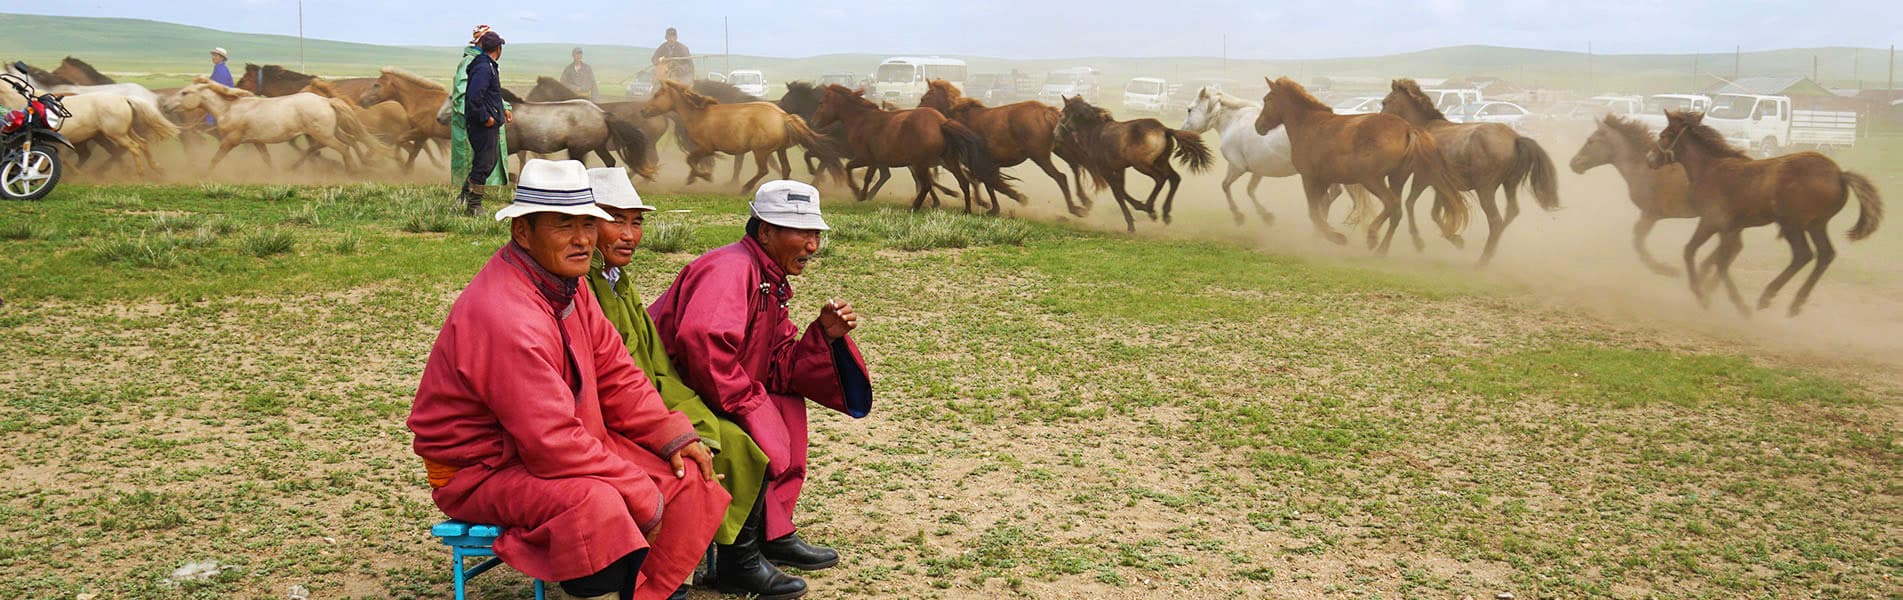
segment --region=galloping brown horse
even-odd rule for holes
[[[281,97],[301,92],[315,76],[292,71],[279,65],[265,65],[261,67],[253,63],[247,63],[242,76],[231,86],[265,97]],[[341,98],[349,102],[360,102],[363,96],[380,78],[342,78],[330,80]]]
[[[1678,276],[1679,270],[1655,259],[1647,249],[1646,238],[1659,220],[1669,218],[1690,218],[1699,216],[1691,204],[1688,181],[1682,165],[1674,163],[1653,170],[1647,163],[1647,153],[1656,144],[1651,133],[1640,121],[1609,115],[1597,122],[1596,130],[1590,135],[1570,162],[1571,170],[1580,174],[1601,165],[1611,164],[1626,182],[1629,199],[1640,211],[1640,216],[1633,229],[1633,245],[1645,265],[1655,273],[1668,276]]]
[[[1125,121],[1116,121],[1109,111],[1089,104],[1080,97],[1066,97],[1056,135],[1078,154],[1072,164],[1081,163],[1098,188],[1109,187],[1125,218],[1127,230],[1134,233],[1134,220],[1130,207],[1137,206],[1155,220],[1157,197],[1167,183],[1169,190],[1164,200],[1162,218],[1165,224],[1170,223],[1174,197],[1182,178],[1170,164],[1172,154],[1193,173],[1207,170],[1213,161],[1212,152],[1198,134],[1169,128],[1158,120],[1148,118]],[[1155,184],[1146,202],[1139,204],[1124,188],[1124,171],[1131,168],[1152,178]]]
[[[886,111],[863,97],[863,93],[835,84],[826,87],[813,123],[822,129],[836,122],[844,125],[850,160],[844,168],[847,184],[859,200],[869,199],[889,178],[889,171],[883,172],[876,186],[871,180],[878,168],[909,167],[917,187],[913,208],[919,209],[928,195],[936,196],[932,179],[932,169],[942,163],[953,174],[964,194],[967,212],[972,212],[973,194],[972,179],[1023,203],[1023,197],[1007,183],[981,138],[969,128],[932,109],[913,109]],[[855,186],[850,176],[851,170],[858,167],[868,167],[865,186]],[[998,208],[994,200],[991,213],[996,215]]]
[[[384,67],[379,78],[359,97],[359,105],[396,101],[403,107],[410,127],[394,145],[412,144],[405,166],[406,172],[413,169],[417,157],[422,150],[422,144],[436,140],[446,156],[451,135],[450,127],[436,119],[437,111],[448,101],[449,93],[444,86],[397,67]]]
[[[77,85],[104,85],[116,83],[112,78],[101,73],[82,60],[70,56],[63,58],[60,66],[52,71],[53,73]]]
[[[723,104],[675,82],[663,81],[662,86],[641,112],[643,117],[654,117],[670,113],[677,113],[681,119],[677,133],[694,145],[686,160],[690,170],[687,183],[703,178],[712,181],[711,169],[703,170],[703,159],[721,151],[738,157],[753,152],[758,173],[740,188],[747,192],[767,174],[769,155],[777,154],[782,178],[791,178],[791,169],[785,153],[786,148],[799,146],[825,157],[834,156],[802,118],[788,114],[772,103],[762,102]],[[836,169],[838,161],[822,159],[822,163]],[[833,171],[837,176],[844,177],[844,173]]]
[[[1434,217],[1446,239],[1460,246],[1459,232],[1466,226],[1469,208],[1456,179],[1431,134],[1397,116],[1386,114],[1338,115],[1295,82],[1285,77],[1268,81],[1270,87],[1254,127],[1263,136],[1276,127],[1286,127],[1291,143],[1292,162],[1303,181],[1313,225],[1329,239],[1341,245],[1347,239],[1328,224],[1326,195],[1330,185],[1360,184],[1380,198],[1385,208],[1367,228],[1368,245],[1385,255],[1400,221],[1402,186],[1410,176],[1423,177],[1436,193]],[[1384,238],[1378,230],[1384,220],[1389,224]]]
[[[1070,188],[1064,175],[1056,169],[1051,159],[1053,153],[1062,156],[1069,153],[1067,148],[1059,148],[1055,129],[1062,116],[1056,108],[1034,101],[1028,101],[996,107],[985,107],[978,99],[964,97],[954,85],[944,80],[935,79],[928,82],[929,89],[921,98],[919,107],[934,109],[977,132],[985,141],[989,152],[1000,167],[1012,167],[1029,160],[1035,164],[1056,183],[1063,195],[1069,212],[1078,217],[1087,216],[1090,206],[1088,201],[1081,205],[1072,200]],[[992,213],[996,215],[998,204],[994,190],[991,195]],[[1076,177],[1079,167],[1070,158],[1066,157]]]
[[[1519,207],[1516,191],[1523,184],[1528,186],[1538,204],[1549,212],[1559,207],[1555,168],[1550,157],[1535,140],[1520,135],[1509,126],[1501,123],[1454,123],[1450,122],[1412,79],[1400,79],[1392,81],[1391,92],[1384,98],[1382,112],[1399,116],[1433,136],[1458,180],[1465,184],[1462,189],[1476,191],[1480,206],[1488,222],[1489,232],[1479,263],[1482,267],[1490,262],[1505,228],[1518,216]],[[1406,203],[1408,229],[1418,251],[1424,247],[1416,225],[1414,206],[1426,187],[1420,178],[1414,178]],[[1504,189],[1507,208],[1503,219],[1495,198],[1496,191]]]
[[[1776,294],[1813,256],[1813,244],[1817,263],[1789,306],[1789,316],[1796,316],[1836,254],[1828,235],[1827,224],[1846,204],[1853,191],[1859,200],[1859,218],[1847,234],[1852,241],[1864,239],[1876,230],[1883,216],[1883,205],[1877,190],[1865,176],[1843,170],[1831,159],[1817,152],[1803,152],[1756,161],[1726,143],[1721,133],[1702,123],[1702,112],[1668,111],[1667,125],[1658,135],[1658,149],[1649,154],[1648,163],[1655,168],[1674,162],[1683,165],[1690,185],[1691,200],[1699,215],[1699,225],[1683,251],[1690,287],[1702,305],[1709,306],[1709,287],[1694,262],[1697,249],[1714,235],[1721,237],[1715,257],[1715,278],[1724,284],[1729,297],[1743,315],[1751,314],[1728,271],[1742,249],[1742,229],[1775,223],[1791,248],[1792,262],[1763,290],[1757,309],[1769,308]]]

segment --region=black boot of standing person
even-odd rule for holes
[[[475,216],[482,212],[484,197],[478,188],[465,183],[461,193],[458,198],[464,205],[464,211],[466,215]]]
[[[800,538],[796,532],[779,539],[766,542],[762,547],[762,551],[767,560],[780,566],[810,571],[828,568],[836,565],[839,560],[839,554],[831,548],[813,545]]]
[[[761,552],[764,524],[764,490],[753,510],[738,532],[732,545],[717,545],[715,574],[716,587],[722,594],[740,594],[757,596],[761,600],[789,600],[803,596],[808,591],[804,579],[786,574],[766,559]]]

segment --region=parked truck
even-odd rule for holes
[[[1152,116],[1162,114],[1171,104],[1171,88],[1166,79],[1152,77],[1136,77],[1125,85],[1122,102],[1123,110],[1128,114]]]
[[[1854,146],[1857,137],[1858,115],[1852,111],[1835,111],[1794,109],[1791,97],[1748,94],[1721,94],[1713,98],[1712,108],[1706,115],[1704,123],[1718,129],[1734,147],[1742,148],[1760,157],[1775,156],[1796,149],[1813,149],[1827,152]]]

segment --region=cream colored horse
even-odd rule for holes
[[[61,125],[61,133],[77,147],[92,141],[109,141],[108,150],[115,160],[123,154],[130,154],[135,169],[143,174],[158,171],[158,166],[148,148],[148,143],[173,139],[179,135],[179,128],[165,118],[158,106],[146,100],[114,94],[88,94],[65,97],[61,102],[73,115]]]
[[[295,168],[324,148],[329,148],[341,154],[347,170],[356,170],[362,161],[352,152],[355,145],[375,142],[344,102],[308,93],[262,99],[249,92],[223,86],[202,76],[179,92],[179,106],[185,110],[204,110],[216,118],[221,142],[207,169],[214,169],[231,150],[240,144],[250,144],[257,148],[267,166],[272,164],[265,144],[286,142],[300,135],[307,137],[314,143],[291,168]]]

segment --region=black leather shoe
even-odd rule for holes
[[[766,542],[761,550],[767,560],[781,566],[811,571],[825,569],[836,565],[840,559],[838,553],[832,549],[807,543],[795,533],[779,539]]]
[[[716,546],[714,574],[716,589],[723,594],[749,595],[764,600],[791,600],[803,596],[808,588],[804,579],[786,574],[761,555],[764,507],[757,503],[755,508],[736,536],[735,544]]]
[[[683,583],[674,593],[669,596],[667,600],[687,600],[689,597],[689,586]]]

